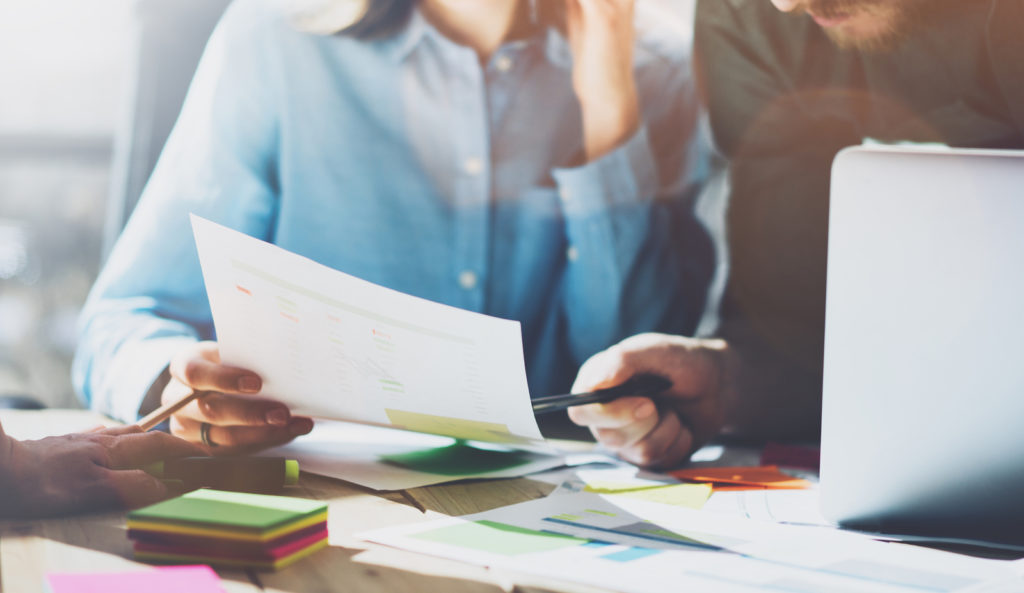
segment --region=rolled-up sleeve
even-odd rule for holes
[[[180,117],[138,205],[91,292],[80,318],[79,343],[73,366],[73,379],[77,392],[91,408],[129,422],[137,420],[143,398],[176,352],[197,340],[213,338],[213,327],[188,217],[190,211],[260,238],[270,235],[276,199],[274,93],[280,86],[268,81],[278,67],[271,52],[267,51],[267,28],[248,3],[234,3],[217,27],[203,56]]]

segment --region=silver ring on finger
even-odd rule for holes
[[[219,445],[210,440],[210,434],[211,424],[207,422],[202,422],[200,426],[200,440],[202,444],[211,447],[216,447]]]

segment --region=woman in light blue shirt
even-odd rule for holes
[[[259,398],[259,375],[219,364],[210,313],[187,215],[193,212],[361,278],[428,299],[521,322],[531,391],[536,396],[566,391],[581,361],[627,336],[642,331],[691,332],[702,309],[711,265],[705,236],[691,218],[691,197],[703,167],[696,137],[697,103],[690,72],[690,29],[652,5],[632,0],[376,0],[362,3],[361,18],[335,35],[309,33],[275,0],[235,0],[206,48],[179,120],[139,204],[95,286],[85,310],[73,378],[90,406],[130,422],[159,402],[196,388],[210,393],[172,418],[174,434],[224,448],[275,444],[311,430],[309,419],[292,417],[281,404]],[[351,7],[354,0],[336,0],[335,8]]]

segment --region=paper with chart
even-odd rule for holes
[[[259,454],[298,460],[303,471],[344,480],[377,490],[401,490],[466,479],[503,478],[519,477],[563,466],[577,466],[594,463],[615,463],[614,459],[599,453],[551,454],[494,445],[490,450],[477,442],[473,447],[458,444],[448,437],[400,431],[363,424],[319,420],[311,433],[285,445],[265,451]],[[444,451],[461,446],[472,457],[447,455]]]
[[[519,323],[457,309],[387,289],[329,268],[308,259],[193,215],[192,223],[223,362],[255,371],[263,377],[263,394],[288,404],[296,414],[381,425],[469,440],[524,445],[543,441],[532,410],[525,371]]]
[[[541,499],[470,515],[377,530],[359,536],[368,541],[437,556],[627,592],[652,593],[673,590],[745,592],[767,590],[797,593],[892,593],[1012,591],[1005,586],[1020,583],[1017,566],[1009,562],[974,558],[912,546],[879,542],[865,536],[817,527],[787,526],[591,492],[576,492]]]

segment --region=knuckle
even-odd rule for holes
[[[88,450],[88,454],[90,458],[96,465],[104,468],[109,467],[112,463],[112,454],[111,447],[103,445],[95,442]]]
[[[198,407],[202,415],[207,421],[216,422],[222,419],[224,415],[224,404],[221,398],[211,395],[207,395],[197,400]]]
[[[603,364],[613,368],[625,366],[631,356],[632,352],[624,342],[611,347],[605,351]]]
[[[203,373],[203,364],[201,361],[194,359],[189,359],[184,364],[182,370],[182,377],[187,384],[194,385],[202,379]]]
[[[179,418],[173,415],[170,421],[170,433],[175,436],[181,438],[186,437],[186,430],[183,424]]]
[[[643,443],[634,447],[630,452],[631,459],[636,463],[640,465],[652,465],[657,459],[658,453],[654,450],[650,444]]]
[[[605,428],[596,428],[591,431],[594,433],[595,438],[605,446],[613,450],[617,450],[623,447],[625,443],[625,439],[622,433],[618,430]]]

